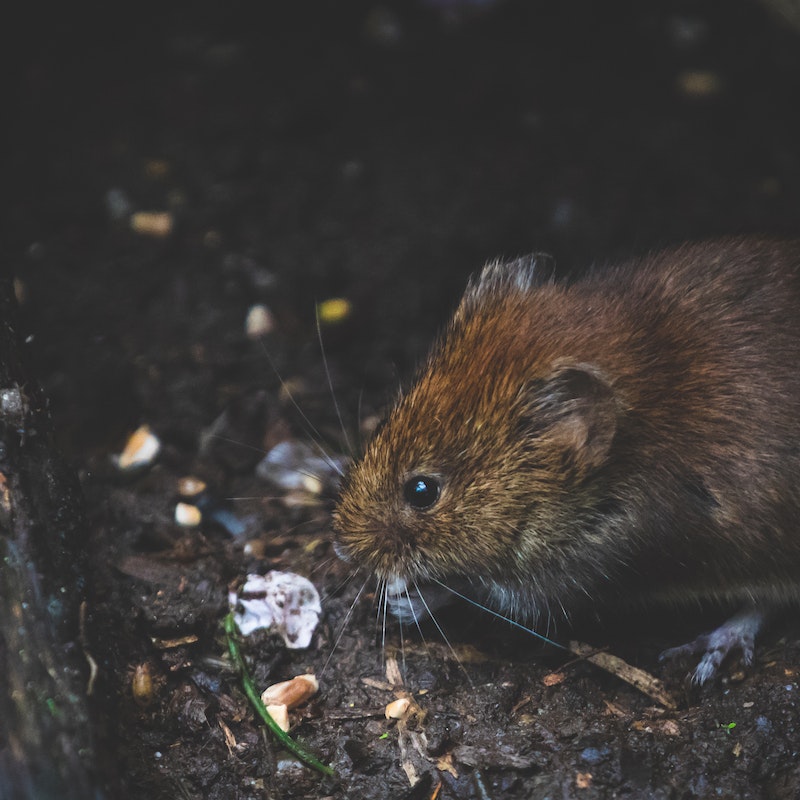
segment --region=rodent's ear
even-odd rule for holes
[[[534,253],[508,261],[497,260],[487,264],[478,276],[471,281],[464,297],[463,303],[472,303],[479,302],[489,294],[503,293],[510,291],[526,292],[543,284],[553,282],[555,275],[555,258],[547,253]]]
[[[551,375],[526,387],[527,422],[529,431],[543,444],[552,446],[560,451],[569,453],[572,464],[581,473],[600,467],[606,460],[617,429],[618,405],[613,388],[598,369],[589,364],[565,364],[557,366]]]

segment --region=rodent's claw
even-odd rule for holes
[[[713,631],[699,636],[695,640],[683,645],[667,649],[661,653],[659,660],[663,661],[688,656],[703,654],[692,675],[692,682],[701,685],[716,675],[721,665],[730,653],[737,650],[741,651],[741,662],[747,666],[752,665],[754,658],[755,638],[767,616],[763,610],[752,607],[747,607]]]

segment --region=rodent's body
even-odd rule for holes
[[[346,479],[333,521],[344,555],[400,589],[436,581],[482,586],[500,611],[529,619],[594,603],[647,600],[795,601],[800,597],[800,245],[769,240],[735,239],[678,248],[566,284],[539,278],[535,257],[487,267],[469,287],[449,327],[408,392],[401,397]]]

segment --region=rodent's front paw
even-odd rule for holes
[[[763,610],[752,607],[748,607],[731,618],[712,632],[700,635],[694,640],[686,644],[665,650],[660,656],[661,661],[703,654],[692,675],[692,681],[700,686],[716,675],[723,662],[731,652],[740,651],[742,663],[747,666],[753,664],[755,638],[767,616]]]

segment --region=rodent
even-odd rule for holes
[[[662,601],[682,605],[705,600],[754,609],[759,621],[735,645],[752,659],[752,641],[765,608],[799,600],[800,590],[800,243],[760,238],[733,238],[681,246],[568,281],[554,281],[548,258],[536,255],[487,265],[469,285],[448,326],[407,392],[401,395],[360,458],[346,474],[333,518],[338,552],[349,561],[373,571],[401,607],[426,586],[460,586],[510,617],[532,622],[591,605]],[[695,677],[705,681],[726,654],[706,639],[711,660]]]

